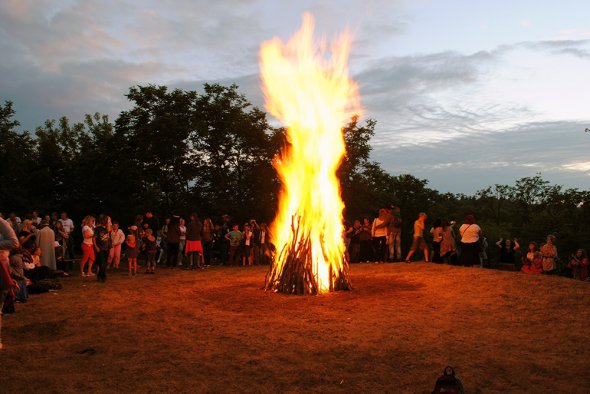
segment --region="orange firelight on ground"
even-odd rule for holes
[[[335,174],[345,153],[345,147],[342,128],[351,116],[360,112],[360,105],[357,85],[348,75],[348,60],[351,44],[351,36],[347,33],[341,34],[330,46],[330,52],[328,57],[326,40],[313,40],[314,21],[312,15],[304,14],[302,28],[286,43],[277,38],[262,44],[260,51],[260,69],[266,109],[286,125],[288,145],[276,159],[274,164],[282,183],[278,212],[271,229],[277,252],[270,271],[275,274],[280,273],[285,267],[285,255],[282,251],[305,239],[310,239],[313,273],[317,281],[317,294],[332,290],[337,277],[345,268],[345,248],[342,236],[342,213],[344,206],[340,196],[340,184]],[[299,229],[295,238],[293,229],[294,223]]]

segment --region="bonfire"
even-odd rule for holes
[[[262,44],[260,52],[261,77],[266,109],[287,126],[287,144],[275,161],[274,165],[282,182],[277,215],[271,227],[276,250],[265,284],[265,289],[290,294],[318,294],[331,291],[351,289],[343,236],[342,214],[344,207],[340,194],[340,186],[336,172],[345,153],[345,147],[342,128],[352,115],[360,111],[358,88],[348,75],[348,58],[352,37],[346,32],[340,35],[330,46],[329,57],[325,39],[313,40],[314,21],[310,14],[304,14],[302,28],[285,44],[277,38]]]

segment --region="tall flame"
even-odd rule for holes
[[[346,151],[341,127],[360,109],[357,85],[349,78],[347,63],[352,40],[348,33],[343,33],[331,45],[331,56],[326,58],[326,40],[313,41],[314,22],[312,14],[304,14],[302,27],[285,45],[277,38],[262,44],[260,51],[260,67],[266,110],[286,124],[288,145],[274,163],[283,185],[280,195],[279,210],[271,228],[277,250],[270,273],[280,274],[285,267],[285,254],[281,252],[308,238],[313,258],[313,274],[317,282],[317,293],[326,292],[333,288],[339,274],[345,271],[345,248],[342,237],[342,213],[344,206],[340,196],[340,187],[336,172]]]

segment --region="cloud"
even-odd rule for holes
[[[556,122],[529,123],[501,131],[476,133],[433,144],[406,146],[385,149],[376,148],[372,156],[381,163],[385,169],[395,174],[410,173],[430,180],[431,186],[440,191],[461,192],[469,194],[489,185],[497,184],[512,184],[514,180],[541,172],[543,177],[557,184],[584,189],[590,189],[590,177],[586,149],[580,148],[588,145],[588,136],[584,131],[584,123],[562,121]]]

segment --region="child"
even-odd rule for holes
[[[156,240],[156,239],[153,235],[153,230],[148,227],[145,231],[145,236],[143,239],[143,247],[146,252],[147,256],[147,264],[145,274],[155,274],[156,259],[156,255],[158,250],[158,246]]]
[[[129,271],[129,276],[136,275],[137,273],[137,255],[136,240],[135,235],[129,234],[125,242],[126,247],[126,251],[125,253],[128,261]]]

